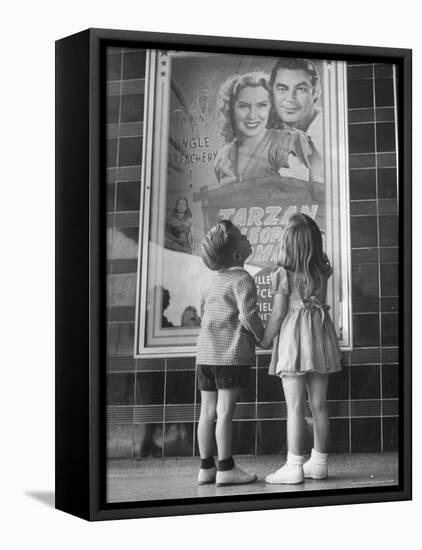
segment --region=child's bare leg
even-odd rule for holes
[[[233,420],[235,408],[239,392],[239,387],[233,387],[235,388],[218,389],[217,410],[216,439],[217,442],[218,458],[220,461],[232,457],[232,450]]]
[[[306,375],[307,379],[307,386],[310,406],[314,422],[314,449],[320,453],[327,453],[328,448],[329,428],[329,419],[327,403],[327,394],[329,375],[316,373],[309,373]]]
[[[303,482],[304,478],[303,465],[304,459],[303,454],[304,424],[304,410],[306,383],[304,375],[282,376],[282,382],[288,410],[287,423],[287,435],[288,449],[287,460],[284,466],[272,473],[266,476],[265,481],[272,484],[295,484]]]
[[[217,395],[217,391],[201,391],[201,407],[197,433],[199,449],[201,458],[204,459],[212,456],[213,452],[213,445],[215,425],[214,422],[216,417]]]
[[[306,385],[305,382],[305,376],[301,375],[294,375],[290,376],[283,376],[282,379],[283,388],[286,400],[288,414],[287,415],[287,436],[288,450],[295,455],[302,455],[304,444],[304,416],[305,394]]]
[[[233,419],[236,404],[239,392],[239,387],[218,389],[216,435],[218,455],[218,463],[216,481],[216,486],[244,484],[254,482],[257,478],[256,474],[247,473],[235,465],[232,456]]]

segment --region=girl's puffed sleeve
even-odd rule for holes
[[[290,289],[288,275],[286,270],[283,267],[279,266],[274,270],[272,271],[271,276],[272,289],[272,293],[275,294],[279,293],[288,296],[290,293]]]

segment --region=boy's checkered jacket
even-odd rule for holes
[[[239,266],[219,271],[213,272],[209,283],[203,291],[201,301],[201,328],[197,343],[197,364],[212,365],[251,365],[255,363],[255,344],[261,340],[263,335],[263,326],[257,312],[257,294],[254,280],[247,271]]]

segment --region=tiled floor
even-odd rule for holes
[[[189,457],[180,458],[127,460],[110,460],[108,466],[108,484],[107,488],[108,502],[131,502],[135,501],[218,496],[246,494],[320,490],[384,486],[392,486],[398,484],[398,453],[385,453],[383,454],[362,454],[330,455],[329,470],[329,479],[321,481],[307,480],[301,485],[269,485],[264,482],[265,475],[281,466],[280,456],[236,457],[236,463],[243,468],[257,473],[258,481],[250,485],[236,486],[218,488],[213,485],[196,486],[198,459]]]

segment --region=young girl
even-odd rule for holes
[[[273,354],[268,374],[281,376],[287,407],[287,441],[288,453],[286,465],[266,477],[266,482],[274,484],[294,484],[303,482],[304,478],[323,479],[328,476],[327,455],[329,428],[329,420],[326,401],[329,374],[341,370],[341,355],[336,334],[326,304],[327,281],[332,272],[328,257],[323,253],[321,233],[316,223],[306,214],[296,214],[291,217],[283,235],[278,267],[272,275],[274,297],[272,314],[267,326],[262,344],[267,347],[274,338]],[[303,450],[305,397],[307,388],[314,424],[314,445],[310,459],[304,464]]]
[[[201,461],[201,465],[198,476],[198,484],[213,483],[220,485],[228,485],[250,483],[256,481],[256,475],[248,473],[235,466],[232,456],[232,442],[233,418],[240,387],[245,387],[249,384],[250,365],[255,364],[255,346],[263,338],[263,327],[257,311],[257,290],[253,279],[243,267],[245,260],[252,252],[251,246],[247,238],[230,221],[224,220],[217,223],[210,229],[201,245],[201,255],[206,266],[213,272],[207,287],[203,290],[201,302],[201,327],[197,343],[197,363],[198,387],[201,392],[201,408],[198,426],[198,439]],[[218,467],[215,467],[213,452],[214,434],[217,443]]]

